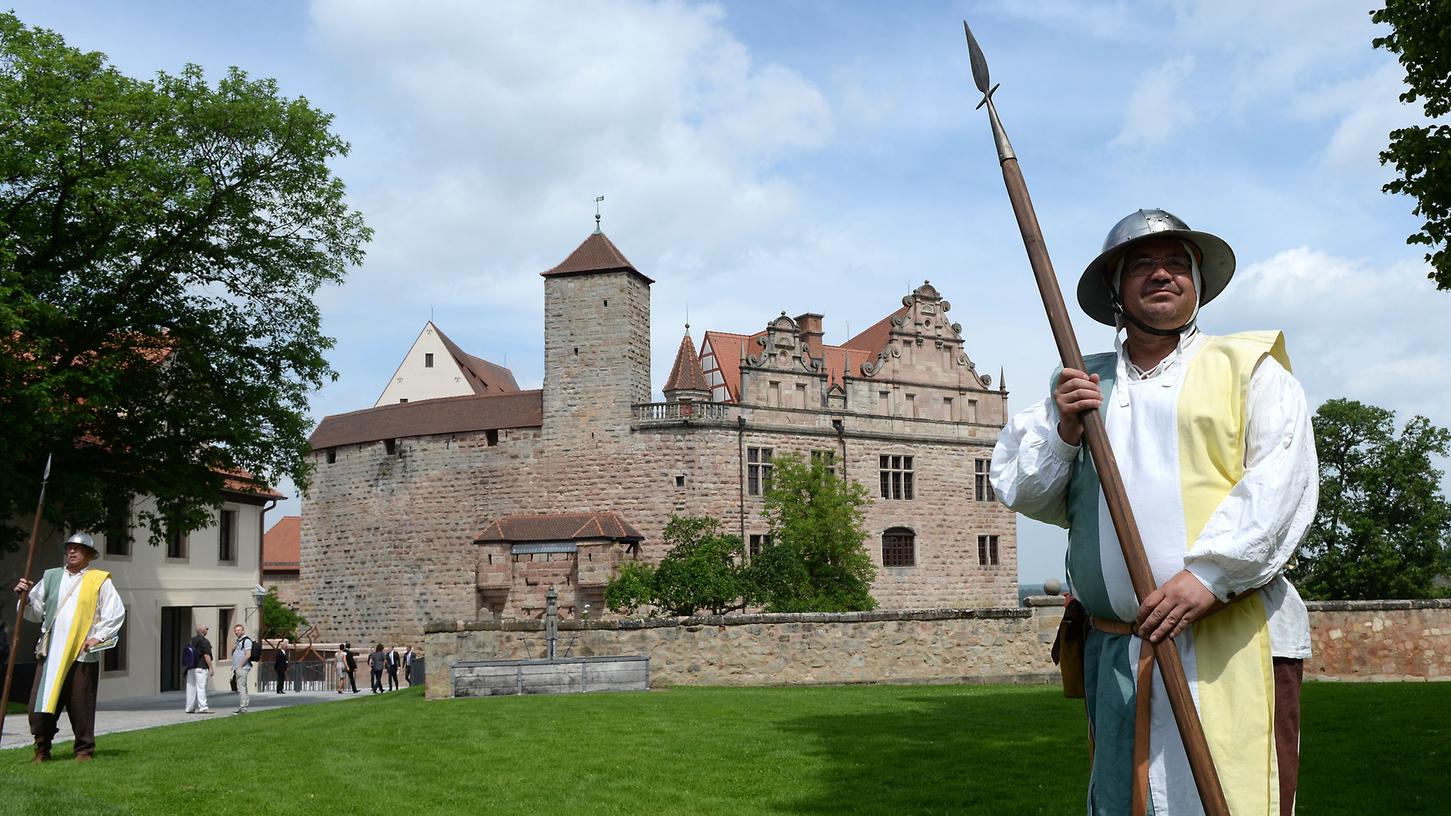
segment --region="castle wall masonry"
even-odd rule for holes
[[[487,426],[487,417],[473,417],[458,432],[425,432],[378,421],[376,434],[321,445],[322,425],[314,435],[314,481],[302,514],[299,593],[303,612],[328,641],[418,643],[426,622],[539,618],[549,585],[558,587],[561,615],[574,619],[587,603],[596,617],[603,613],[604,583],[625,558],[658,561],[665,553],[660,534],[672,515],[712,515],[746,540],[766,533],[758,480],[749,474],[751,452],[829,454],[842,474],[863,484],[874,498],[866,513],[866,547],[880,568],[872,593],[883,609],[1002,606],[1016,602],[1015,515],[977,489],[1005,416],[1007,392],[979,374],[963,348],[960,327],[946,318],[950,305],[927,283],[903,299],[901,308],[855,339],[858,347],[823,347],[820,315],[803,315],[800,324],[782,314],[751,339],[737,370],[739,399],[713,403],[650,403],[650,280],[636,270],[598,233],[545,275],[545,377],[534,426]],[[505,515],[614,512],[645,537],[635,552],[618,543],[579,541],[574,551],[516,552],[509,543],[474,545],[477,533]],[[912,495],[880,496],[881,456],[911,462]],[[882,537],[888,529],[913,535],[910,564],[883,567]],[[461,412],[476,404],[458,397],[448,409]],[[480,400],[479,412],[504,403]]]

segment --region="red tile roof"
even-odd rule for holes
[[[514,393],[520,390],[510,370],[464,352],[435,324],[434,331],[464,373],[466,380],[475,394],[494,393]]]
[[[688,390],[709,392],[711,388],[706,380],[692,339],[687,331],[683,337],[671,373],[662,390],[666,392]]]
[[[741,349],[744,341],[747,355],[758,348],[754,338],[764,335],[764,331],[753,335],[745,335],[726,332],[708,331],[704,333],[702,351],[707,342],[715,356],[719,371],[729,394],[729,402],[740,402],[739,385],[739,371],[742,360]]]
[[[887,346],[893,318],[900,317],[909,312],[909,307],[902,306],[870,327],[843,343],[842,347],[869,352],[873,357]]]
[[[286,496],[261,481],[248,471],[239,469],[230,471],[218,471],[223,477],[222,489],[225,491],[265,499],[285,500]]]
[[[451,397],[388,405],[325,417],[309,438],[309,444],[314,450],[344,445],[389,439],[484,430],[542,427],[542,390],[531,390],[511,393]]]
[[[262,549],[262,568],[264,572],[298,572],[300,563],[300,525],[301,517],[296,514],[283,517],[264,534]]]
[[[602,539],[640,541],[644,537],[615,512],[594,512],[588,513],[531,514],[503,516],[490,523],[475,538],[474,543],[514,543],[544,541],[561,541],[587,539]]]
[[[555,267],[540,274],[546,277],[616,271],[628,271],[639,275],[648,283],[655,282],[637,270],[602,232],[594,232],[561,263]]]

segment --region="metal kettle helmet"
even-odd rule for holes
[[[67,545],[75,544],[86,548],[91,551],[92,557],[99,555],[99,551],[95,544],[93,537],[89,534],[84,532],[77,532],[68,538],[65,543]]]
[[[1177,238],[1194,246],[1199,252],[1198,264],[1202,281],[1201,290],[1198,294],[1200,306],[1208,303],[1223,291],[1233,276],[1235,261],[1234,252],[1225,241],[1210,233],[1192,230],[1183,220],[1162,209],[1141,209],[1121,219],[1108,233],[1101,252],[1084,270],[1077,288],[1078,302],[1085,313],[1096,321],[1114,327],[1121,309],[1112,281],[1119,260],[1130,245],[1145,238]]]

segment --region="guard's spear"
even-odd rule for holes
[[[28,591],[21,593],[16,614],[16,623],[11,636],[11,642],[4,675],[3,691],[0,691],[0,734],[3,734],[3,727],[11,691],[15,664],[18,655],[24,610],[28,604]],[[21,577],[28,578],[31,574],[41,521],[45,494],[51,467],[52,456],[48,454],[34,517],[26,561]]]
[[[997,87],[991,85],[986,60],[965,20],[964,23],[974,81],[983,98],[977,107],[986,105],[1005,183],[1056,344],[1063,367],[1082,370],[1085,366],[1019,165],[992,101]],[[1146,641],[1144,647],[1152,646],[1205,812],[1211,816],[1229,816],[1229,811],[1176,647],[1170,638],[1151,644]],[[1101,416],[1097,410],[1081,414],[1085,438],[1096,469],[1135,592],[1140,602],[1155,590],[1155,583]]]

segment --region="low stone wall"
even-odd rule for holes
[[[780,685],[858,683],[1057,682],[1057,670],[1048,655],[1061,613],[1061,598],[1030,598],[1026,608],[899,610],[836,614],[772,614],[559,623],[558,656],[642,655],[650,657],[652,685]],[[1306,665],[1307,678],[1335,680],[1451,680],[1451,600],[1423,601],[1323,602],[1309,604],[1314,656]],[[426,638],[429,667],[426,692],[430,698],[451,696],[451,666],[457,661],[538,659],[547,655],[543,621],[507,621],[430,626]]]
[[[1331,680],[1451,680],[1451,599],[1428,600],[1356,601],[1309,602],[1313,657],[1306,664],[1305,676]]]
[[[1058,676],[1047,652],[1056,632],[1061,600],[1045,612],[1027,608],[983,609],[891,610],[857,613],[764,614],[662,619],[560,622],[556,656],[640,655],[650,657],[651,685],[773,685],[870,683],[1045,682]],[[451,665],[462,660],[501,660],[541,658],[547,653],[543,621],[506,621],[431,628],[426,638],[429,667],[426,692],[430,698],[451,696]]]

